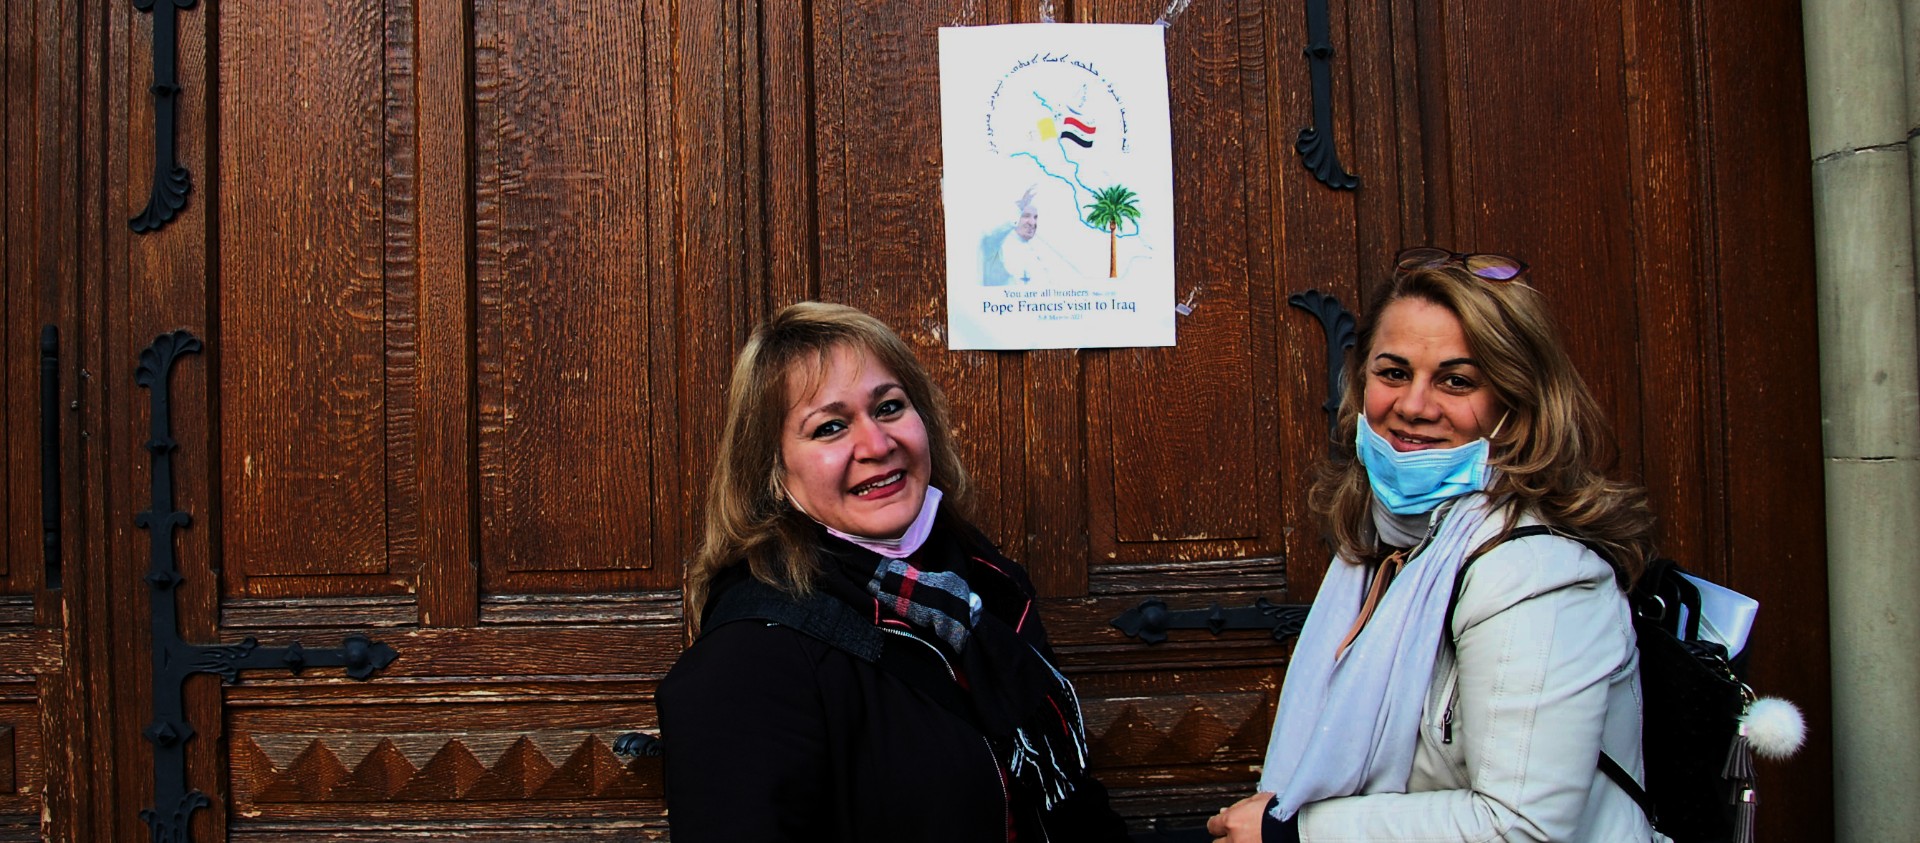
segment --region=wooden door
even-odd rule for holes
[[[111,683],[118,798],[104,840],[144,837],[139,807],[190,820],[194,840],[388,839],[399,836],[573,840],[650,838],[663,830],[659,759],[616,756],[617,736],[654,727],[651,689],[684,645],[679,589],[724,369],[744,326],[739,272],[720,249],[693,254],[688,215],[711,189],[702,168],[739,165],[705,155],[702,118],[724,102],[679,103],[675,72],[720,76],[724,68],[675,64],[722,38],[701,10],[667,3],[464,3],[363,0],[320,4],[232,1],[180,10],[113,7],[106,32],[115,49],[107,207],[132,218],[146,202],[156,153],[152,56],[169,48],[159,15],[179,14],[178,162],[193,179],[182,210],[154,231],[112,230],[104,276],[109,551],[115,632],[129,637]],[[301,643],[306,670],[265,667],[185,679],[186,780],[209,804],[155,804],[155,705],[173,693],[147,666],[149,601],[177,601],[179,635],[193,646],[255,642],[262,653]],[[164,592],[149,586],[148,537],[134,525],[164,488],[192,522],[174,539],[180,582]],[[397,656],[362,682],[317,658],[353,634]],[[157,337],[203,346],[139,385],[132,365]],[[170,388],[172,450],[148,453],[157,381]]]
[[[89,432],[80,420],[81,379],[92,374],[75,362],[84,343],[79,311],[80,234],[76,224],[83,208],[75,188],[83,158],[73,141],[81,130],[78,10],[61,3],[21,2],[0,9],[0,89],[6,92],[0,111],[0,209],[0,396],[0,489],[4,489],[0,545],[0,840],[41,840],[54,824],[47,817],[76,818],[76,823],[59,823],[61,832],[78,835],[89,831],[82,816],[95,790],[85,712],[94,704],[86,679],[88,664],[100,660],[106,642],[82,635],[84,608],[96,595],[83,570],[98,538],[81,505],[88,499],[78,453]]]
[[[1124,635],[1111,621],[1151,599],[1176,609],[1309,601],[1329,560],[1302,496],[1326,441],[1327,338],[1290,295],[1317,288],[1353,305],[1402,245],[1431,242],[1522,254],[1560,310],[1573,352],[1621,432],[1621,468],[1652,487],[1669,550],[1780,608],[1764,628],[1757,680],[1810,708],[1815,744],[1769,778],[1766,833],[1818,837],[1831,825],[1819,508],[1786,505],[1819,486],[1803,99],[1767,100],[1755,77],[1798,90],[1798,8],[1781,2],[1741,11],[1645,2],[1567,14],[1503,0],[1331,4],[1333,143],[1359,189],[1331,189],[1302,168],[1293,143],[1312,118],[1305,8],[1248,0],[1198,0],[1166,29],[1176,169],[1179,343],[1175,348],[1001,353],[945,351],[938,145],[931,132],[873,131],[937,112],[936,27],[1033,19],[1029,3],[343,0],[322,4],[237,0],[148,11],[117,3],[76,18],[42,3],[28,53],[71,72],[39,77],[47,107],[7,113],[9,155],[36,149],[38,170],[7,170],[7,332],[16,340],[52,320],[76,335],[61,384],[78,404],[63,519],[83,536],[60,596],[38,574],[29,368],[7,357],[8,533],[0,704],[15,730],[16,796],[0,787],[0,824],[46,806],[56,836],[139,840],[156,781],[153,601],[177,604],[183,643],[328,650],[358,633],[398,655],[364,682],[329,667],[198,673],[184,680],[185,782],[210,798],[189,816],[194,840],[645,839],[665,836],[658,760],[614,755],[616,735],[653,729],[652,688],[684,645],[681,568],[691,552],[730,359],[755,319],[785,302],[815,297],[867,307],[903,333],[949,392],[984,528],[1034,573],[1055,638],[1084,701],[1097,770],[1135,823],[1193,824],[1255,781],[1288,649],[1261,630],[1175,632],[1158,645]],[[183,329],[203,344],[169,370],[170,506],[193,518],[172,540],[180,582],[156,590],[140,513],[156,506],[152,387],[135,382],[140,352]],[[126,225],[147,203],[164,121],[149,89],[169,14],[179,15],[176,152],[192,183],[177,217],[143,234]],[[1055,3],[1066,20],[1147,23],[1162,2]],[[75,280],[51,289],[28,275],[50,265]],[[48,133],[71,123],[84,143],[71,150]],[[44,233],[19,234],[17,208]]]
[[[1523,255],[1561,318],[1570,349],[1618,432],[1617,470],[1647,483],[1660,516],[1663,551],[1760,598],[1769,609],[1754,681],[1807,706],[1816,739],[1793,763],[1766,768],[1765,833],[1820,838],[1830,826],[1823,544],[1818,511],[1791,503],[1820,485],[1808,197],[1796,6],[1779,2],[1730,16],[1701,4],[1634,3],[1565,9],[1499,0],[1325,4],[1332,66],[1330,143],[1359,188],[1341,190],[1307,171],[1294,144],[1316,118],[1306,50],[1317,43],[1306,3],[1193,2],[1166,29],[1174,154],[1179,300],[1192,302],[1173,348],[993,353],[945,351],[938,153],[930,133],[869,130],[936,112],[936,27],[1034,20],[1035,3],[876,4],[821,0],[763,6],[763,130],[746,134],[765,161],[769,282],[775,303],[813,297],[856,303],[902,328],[950,391],[992,533],[1035,573],[1055,638],[1084,699],[1096,766],[1129,816],[1193,824],[1255,781],[1287,651],[1258,632],[1185,632],[1153,645],[1120,634],[1111,619],[1153,598],[1173,609],[1310,601],[1329,559],[1303,497],[1326,444],[1327,340],[1317,320],[1289,297],[1314,288],[1352,305],[1382,277],[1398,248],[1429,243]],[[1145,23],[1167,7],[1151,0],[1084,0],[1054,10],[1068,21]],[[1728,438],[1734,421],[1766,440],[1760,448]],[[1795,371],[1790,383],[1753,376],[1755,364]]]

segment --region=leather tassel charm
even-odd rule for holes
[[[1747,726],[1742,722],[1730,744],[1726,760],[1722,772],[1722,778],[1737,786],[1751,785],[1754,777],[1754,765],[1750,743],[1747,736]]]
[[[1736,793],[1735,817],[1732,841],[1736,843],[1754,843],[1757,811],[1757,794],[1751,786],[1739,787]]]
[[[1730,800],[1734,809],[1733,843],[1752,843],[1755,839],[1755,829],[1757,808],[1757,794],[1754,788],[1755,769],[1746,724],[1742,722],[1730,745],[1722,776],[1731,786]]]

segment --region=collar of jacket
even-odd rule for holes
[[[797,630],[867,662],[877,662],[883,649],[884,634],[869,618],[861,616],[842,600],[818,589],[803,597],[796,597],[747,575],[743,566],[730,571],[717,594],[712,599],[712,607],[703,623],[703,636],[728,623],[750,619],[774,622]]]

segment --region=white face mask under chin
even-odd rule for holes
[[[887,558],[902,559],[910,556],[922,546],[930,533],[943,493],[936,487],[928,484],[919,512],[900,537],[892,539],[880,539],[854,535],[824,524],[807,512],[785,488],[781,480],[775,479],[774,483],[777,495],[797,511],[818,523],[830,534]]]
[[[1504,425],[1506,414],[1486,436],[1451,448],[1434,448],[1404,452],[1396,450],[1362,415],[1357,419],[1355,441],[1356,454],[1366,469],[1376,505],[1395,515],[1416,515],[1429,512],[1446,500],[1465,494],[1484,490],[1491,482],[1490,441]]]

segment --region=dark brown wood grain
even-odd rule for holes
[[[750,212],[770,181],[798,177],[798,171],[761,164],[765,157],[745,158],[743,151],[799,142],[796,138],[769,137],[750,143],[743,135],[745,125],[772,120],[747,121],[740,115],[755,105],[741,100],[742,90],[758,88],[739,79],[752,76],[761,65],[754,48],[763,24],[752,5],[729,3],[654,3],[658,20],[672,22],[678,40],[660,45],[677,70],[670,76],[662,72],[659,83],[669,92],[671,143],[663,141],[654,160],[661,194],[677,196],[669,249],[662,250],[679,291],[679,305],[671,314],[681,355],[673,383],[679,397],[661,413],[680,422],[669,442],[677,449],[670,462],[679,494],[663,500],[672,505],[681,540],[665,549],[675,555],[652,570],[647,588],[678,588],[686,561],[699,549],[701,519],[723,419],[726,386],[733,359],[777,284],[805,282],[805,278],[772,278],[761,269],[779,242],[744,228],[748,219],[772,220],[776,213],[804,215],[805,209],[762,205]],[[784,85],[807,76],[802,65],[767,77]]]
[[[8,627],[0,629],[0,677],[23,679],[60,672],[63,665],[65,649],[61,630],[56,629]]]
[[[675,93],[676,43],[667,37],[674,10],[670,1],[654,0],[639,7],[641,18],[638,30],[623,30],[622,39],[640,38],[645,70],[637,89],[644,92],[645,147],[620,151],[614,160],[636,165],[645,160],[645,191],[650,206],[658,210],[647,215],[644,239],[647,260],[644,273],[646,312],[642,330],[648,348],[645,426],[621,431],[617,438],[628,449],[654,452],[642,477],[649,490],[647,520],[654,526],[648,561],[634,572],[632,588],[677,588],[683,576],[678,563],[688,557],[692,546],[685,514],[698,510],[690,488],[676,458],[693,456],[687,452],[669,453],[659,444],[673,442],[686,423],[680,413],[688,403],[679,379],[685,366],[692,365],[680,343],[688,326],[688,314],[701,312],[706,296],[690,296],[680,283],[686,263],[679,257],[679,197],[683,186],[676,169],[683,159],[644,151],[671,148],[678,114]],[[722,277],[739,277],[739,262],[714,271]],[[698,407],[718,406],[716,397],[701,394]],[[639,465],[616,460],[617,469],[639,471]],[[737,24],[718,33],[706,30],[706,37],[723,37],[723,33],[737,31]],[[736,209],[744,198],[736,190],[731,197]],[[640,428],[646,431],[644,441],[632,438]],[[723,40],[737,48],[740,35]],[[620,54],[610,50],[599,62]],[[718,256],[730,256],[734,250],[723,250]],[[742,222],[728,228],[742,231]],[[737,70],[722,76],[740,76]]]
[[[30,682],[9,681],[0,684],[0,815],[23,813],[40,808],[47,781],[44,775],[47,749],[41,727],[41,710],[35,699],[36,693]]]
[[[410,29],[415,40],[397,38],[388,47],[398,56],[413,55],[417,114],[398,107],[391,123],[400,134],[409,116],[418,122],[412,131],[418,145],[414,193],[418,198],[414,251],[419,281],[418,353],[424,357],[417,369],[421,510],[419,621],[425,626],[468,627],[478,620],[479,576],[472,444],[475,425],[471,260],[475,229],[468,126],[474,107],[466,85],[472,74],[472,34],[466,20],[466,4],[455,0],[419,0],[412,26],[397,9],[392,27],[396,36]],[[394,167],[390,179],[405,179],[404,166]],[[392,160],[404,165],[403,152]]]
[[[1803,62],[1788,60],[1803,44],[1798,4],[1771,1],[1737,13],[1711,3],[1696,4],[1709,108],[1703,134],[1714,139],[1708,160],[1713,228],[1718,350],[1726,368],[1717,383],[1723,409],[1707,421],[1725,465],[1725,555],[1729,583],[1767,607],[1750,640],[1754,687],[1794,700],[1806,713],[1809,742],[1792,761],[1761,767],[1766,795],[1759,822],[1779,839],[1818,839],[1834,828],[1831,696],[1846,690],[1831,688],[1819,391],[1814,360],[1818,360],[1809,166]],[[1767,371],[1804,372],[1783,380],[1759,375]]]
[[[651,683],[601,681],[587,685],[575,683],[412,684],[400,689],[372,684],[341,687],[321,698],[302,688],[269,686],[238,690],[228,698],[234,715],[235,799],[248,807],[247,818],[235,826],[235,836],[270,829],[291,833],[450,822],[458,811],[460,829],[481,829],[538,820],[528,831],[567,840],[566,830],[595,817],[629,817],[622,827],[633,827],[660,813],[661,782],[658,758],[615,759],[609,748],[618,735],[634,729],[657,730],[650,707]]]
[[[360,582],[355,591],[396,589],[399,583],[378,581],[389,570],[389,526],[418,516],[389,511],[389,483],[417,498],[417,492],[388,475],[388,453],[413,453],[411,395],[389,401],[387,342],[412,346],[414,275],[387,271],[385,163],[383,26],[380,4],[312,6],[282,14],[242,2],[229,10],[242,19],[274,14],[276,28],[238,27],[220,41],[219,78],[220,168],[198,173],[213,189],[195,200],[217,197],[223,227],[208,234],[218,269],[206,296],[220,308],[204,337],[218,336],[222,434],[219,457],[224,574],[231,589],[256,595],[274,588],[249,582],[253,578],[341,575]],[[287,74],[288,53],[312,52],[315,73]],[[181,133],[205,137],[200,123],[186,122]],[[289,518],[293,512],[326,513],[326,517]],[[208,213],[187,213],[188,223],[208,219]],[[186,453],[203,466],[210,452]],[[402,424],[391,430],[389,410]]]
[[[1690,81],[1698,76],[1700,50],[1695,38],[1698,5],[1647,3],[1623,6],[1623,49],[1629,69],[1626,76],[1635,233],[1634,273],[1643,361],[1639,382],[1643,411],[1639,424],[1644,457],[1639,474],[1660,517],[1661,552],[1711,576],[1724,577],[1724,497],[1705,493],[1725,482],[1725,460],[1710,431],[1723,410],[1719,390],[1708,387],[1721,379],[1721,357],[1711,351],[1717,341],[1719,273],[1713,268],[1712,239],[1705,215],[1705,106]]]
[[[1638,419],[1640,394],[1635,382],[1644,363],[1635,320],[1633,213],[1620,15],[1613,9],[1586,8],[1571,13],[1499,0],[1463,3],[1450,22],[1449,48],[1460,68],[1451,75],[1454,217],[1455,249],[1519,255],[1534,267],[1528,281],[1541,291],[1559,319],[1566,349],[1612,423],[1620,445],[1620,467],[1634,477],[1641,463]]]
[[[63,469],[62,485],[70,491],[61,513],[62,552],[72,570],[105,571],[105,464],[99,363],[107,332],[102,327],[101,295],[106,286],[110,226],[100,210],[104,205],[111,168],[104,155],[110,139],[101,91],[113,90],[107,82],[110,65],[102,54],[109,41],[108,15],[89,15],[74,23],[70,60],[75,66],[75,91],[69,95],[75,122],[71,145],[75,163],[73,302],[76,309],[70,341],[65,344],[69,360],[62,371],[69,411],[62,430]],[[96,665],[106,663],[107,636],[98,633],[107,603],[101,578],[76,576],[62,585],[60,623],[67,635],[67,670],[57,682],[46,682],[50,704],[65,712],[63,724],[48,731],[59,761],[49,765],[50,791],[46,813],[47,839],[62,842],[92,838],[107,823],[84,808],[112,795],[116,759],[110,743],[97,739],[112,727],[108,706],[98,693]]]
[[[1181,817],[1200,817],[1245,795],[1263,758],[1280,671],[1270,665],[1235,666],[1230,663],[1201,665],[1146,664],[1135,670],[1076,674],[1074,678],[1087,712],[1089,742],[1104,780],[1113,790],[1116,807],[1128,815],[1171,818],[1175,825],[1198,825]]]
[[[1261,446],[1254,432],[1265,426],[1257,400],[1253,347],[1262,340],[1250,331],[1252,272],[1249,255],[1248,217],[1261,214],[1268,195],[1248,179],[1245,138],[1262,136],[1263,120],[1246,118],[1248,102],[1258,102],[1262,43],[1241,38],[1239,6],[1209,3],[1183,12],[1179,27],[1166,29],[1170,117],[1174,130],[1176,301],[1193,300],[1194,314],[1178,319],[1180,346],[1158,349],[1117,349],[1107,353],[1108,399],[1091,409],[1109,419],[1111,441],[1092,443],[1092,460],[1112,462],[1113,539],[1126,543],[1247,539],[1262,536],[1260,511],[1274,507],[1272,497],[1261,494]],[[1141,302],[1143,307],[1169,307],[1173,302]]]
[[[422,205],[420,192],[421,152],[419,101],[427,97],[419,78],[420,53],[416,37],[418,11],[411,2],[385,3],[379,11],[383,39],[380,59],[382,175],[382,271],[385,284],[384,345],[384,496],[387,572],[397,583],[413,583],[418,594],[422,557],[423,506],[422,465],[428,461],[422,442],[423,405],[429,402],[421,387],[422,300],[427,296],[420,253]],[[427,356],[439,357],[436,349]]]
[[[128,14],[87,15],[77,29],[75,53],[80,79],[73,100],[80,124],[71,143],[79,160],[76,200],[75,252],[79,265],[74,285],[77,313],[72,341],[71,385],[74,409],[69,466],[74,503],[63,516],[63,543],[74,572],[90,571],[93,576],[75,576],[63,585],[63,628],[68,632],[68,672],[48,697],[65,715],[64,734],[50,736],[62,760],[52,771],[62,786],[53,790],[47,809],[47,838],[61,842],[108,838],[117,830],[116,817],[95,814],[90,806],[117,797],[122,758],[112,737],[118,724],[109,666],[115,641],[107,621],[118,607],[111,592],[119,571],[109,562],[110,546],[117,547],[111,524],[107,490],[116,488],[109,446],[118,429],[110,419],[120,406],[107,388],[105,359],[121,346],[119,328],[127,318],[122,298],[129,233],[120,209],[128,203],[126,88],[122,84],[130,60]]]
[[[763,284],[775,301],[790,302],[812,298],[818,288],[819,263],[817,229],[818,170],[815,163],[817,137],[812,118],[809,27],[803,25],[806,5],[796,0],[761,4],[776,25],[759,29],[759,137],[756,144],[762,155],[758,176],[763,237],[766,259]]]
[[[17,791],[17,760],[13,726],[0,726],[0,794],[11,796]]]
[[[1089,490],[1088,454],[1087,395],[1082,383],[1087,374],[1104,368],[1086,363],[1094,356],[1071,350],[1037,350],[1024,353],[1022,366],[1008,366],[1023,375],[1012,393],[1021,400],[1020,413],[1002,416],[1007,425],[989,430],[1025,432],[1024,440],[1005,450],[1001,466],[1025,485],[1016,493],[1025,505],[1017,510],[1003,508],[1000,512],[1018,512],[1021,517],[1007,519],[1003,532],[1013,532],[1023,545],[1018,549],[1039,593],[1044,596],[1080,595],[1086,592],[1089,563],[1089,499],[1107,497]]]
[[[423,689],[405,697],[340,697],[323,704],[290,706],[272,701],[233,700],[235,802],[247,806],[248,823],[334,816],[349,808],[358,820],[435,819],[456,803],[479,819],[591,816],[596,805],[601,815],[657,813],[663,796],[658,758],[618,759],[610,748],[620,734],[635,729],[657,730],[650,708],[636,701],[650,695],[651,688],[601,683],[599,692],[568,695],[548,687],[536,698],[521,696],[534,688],[505,686],[487,697],[459,693],[457,689]]]
[[[654,453],[642,445],[665,433],[651,386],[653,358],[673,352],[648,330],[658,290],[672,284],[651,274],[646,219],[662,210],[647,190],[649,137],[645,90],[652,69],[643,50],[649,36],[639,15],[596,5],[523,7],[504,4],[477,9],[475,70],[479,247],[478,286],[482,590],[490,591],[546,590],[560,578],[541,578],[541,572],[595,572],[601,587],[631,584],[655,559]]]
[[[38,523],[27,504],[38,502],[38,495],[19,492],[37,488],[37,464],[28,464],[26,446],[38,443],[28,420],[37,418],[37,388],[27,388],[38,369],[37,334],[32,325],[36,312],[15,313],[10,306],[1,325],[8,351],[0,370],[0,388],[5,388],[5,400],[0,401],[0,442],[4,442],[4,478],[9,500],[0,517],[9,528],[0,565],[0,593],[30,593],[25,562],[31,546],[24,541],[33,535],[28,525]],[[0,205],[5,211],[5,221],[0,223],[0,281],[10,303],[17,296],[29,302],[36,277],[34,231],[39,212],[34,168],[9,168],[0,179]],[[33,26],[34,8],[9,9],[0,20],[6,31],[3,39],[5,66],[0,77],[10,91],[33,86],[31,58],[37,48]],[[38,116],[32,108],[9,107],[0,122],[4,138],[0,148],[12,162],[34,154],[33,135]],[[35,353],[31,368],[22,359],[31,337]]]

